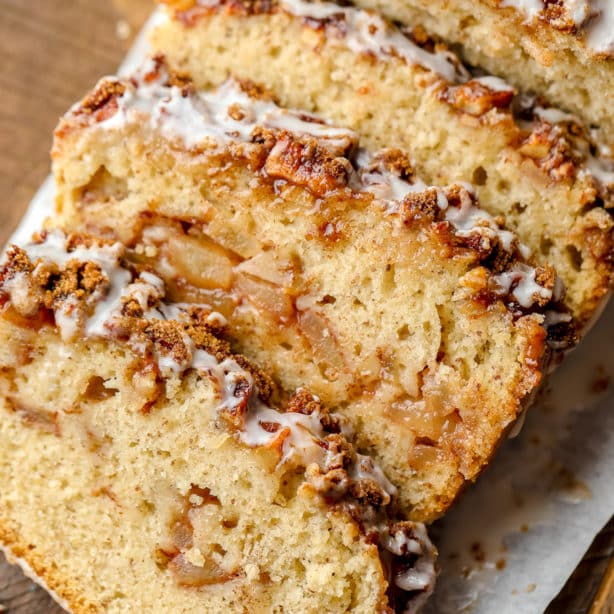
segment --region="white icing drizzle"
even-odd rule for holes
[[[506,82],[502,79],[495,76],[488,75],[484,76],[476,77],[472,80],[478,82],[485,86],[489,89],[496,92],[516,92],[515,88]]]
[[[282,108],[273,102],[250,97],[234,79],[229,79],[215,90],[194,92],[167,85],[168,73],[154,60],[150,60],[128,81],[124,81],[125,91],[117,99],[117,109],[114,115],[96,125],[99,129],[120,130],[129,125],[147,125],[170,141],[179,140],[188,148],[204,145],[223,146],[231,142],[249,142],[256,127],[274,130],[285,130],[300,136],[309,135],[317,139],[335,155],[346,155],[358,142],[358,135],[353,131],[335,126],[329,121],[307,112]],[[379,200],[391,202],[397,201],[410,192],[422,191],[428,187],[419,178],[407,183],[390,173],[378,172],[362,172],[361,177],[364,190],[372,192]],[[614,183],[614,171],[609,170],[605,159],[588,155],[583,174],[591,174],[603,185]],[[532,112],[549,122],[571,121],[574,117],[552,108],[535,107]],[[490,76],[483,76],[474,79],[495,91],[514,91],[503,80]],[[356,158],[358,166],[365,166],[360,153]],[[528,252],[526,246],[518,246],[524,258]],[[78,113],[80,105],[76,105],[71,112]],[[297,0],[302,7],[311,3]],[[342,9],[352,12],[356,9]]]
[[[128,123],[141,123],[149,118],[151,127],[160,131],[165,137],[182,139],[188,147],[211,138],[216,142],[249,141],[254,130],[258,126],[289,131],[299,135],[310,134],[344,149],[358,141],[355,132],[335,127],[323,119],[300,111],[282,109],[272,102],[254,99],[244,92],[236,81],[230,79],[216,90],[196,93],[165,85],[169,75],[156,63],[151,60],[131,81],[123,95],[119,97],[117,113],[99,124],[98,128],[114,130]],[[437,204],[460,238],[476,234],[492,241],[497,240],[504,250],[512,253],[516,250],[525,259],[530,257],[530,249],[520,242],[514,233],[502,228],[490,214],[475,205],[472,186],[459,182],[462,188],[460,208],[450,206],[442,188],[428,186],[418,177],[406,182],[380,164],[374,163],[374,158],[365,149],[360,149],[352,156],[355,169],[351,174],[350,187],[372,193],[390,214],[398,210],[401,200],[410,193],[433,189],[437,191]],[[528,276],[516,271],[508,274],[510,288],[515,281],[514,295],[523,307],[530,306],[528,291]],[[486,86],[502,89],[505,83],[484,76]],[[549,291],[536,284],[533,271],[533,285],[538,288],[537,294],[542,297]],[[297,6],[302,10],[311,5],[301,0]],[[501,277],[499,285],[504,287],[508,278]],[[102,309],[99,321],[107,317]],[[324,6],[318,10],[333,11]]]
[[[316,411],[309,415],[305,415],[298,413],[281,413],[264,405],[256,399],[252,398],[246,418],[245,427],[240,434],[240,439],[247,445],[251,447],[270,445],[279,438],[283,436],[281,464],[294,459],[306,465],[315,463],[322,467],[325,467],[326,450],[317,444],[325,435],[320,422],[320,416]],[[263,428],[263,423],[278,424],[280,429],[272,433]]]
[[[512,7],[524,12],[530,20],[531,19],[539,14],[543,10],[544,6],[542,0],[502,0],[499,6],[506,7]]]
[[[598,54],[614,54],[614,4],[609,0],[559,0],[558,4],[565,10],[568,18],[575,27],[583,34],[587,47]],[[542,0],[504,0],[499,4],[503,7],[512,7],[526,14],[526,21],[530,22],[537,18],[548,18],[545,13],[546,3]]]
[[[517,263],[512,270],[503,272],[493,277],[500,294],[505,295],[510,294],[515,298],[519,305],[525,308],[531,307],[535,301],[535,296],[550,300],[553,298],[553,291],[538,284],[535,277],[536,273],[535,268],[529,266],[521,263]]]
[[[121,129],[128,124],[137,124],[148,118],[150,128],[159,131],[167,140],[179,139],[189,148],[209,142],[226,143],[233,141],[249,141],[253,131],[257,126],[270,129],[286,130],[301,135],[309,135],[330,142],[331,146],[344,148],[355,141],[357,137],[353,131],[332,126],[327,122],[308,113],[284,109],[269,101],[252,98],[245,93],[237,82],[231,79],[215,90],[196,93],[190,93],[177,86],[166,86],[168,74],[151,59],[126,84],[126,90],[117,99],[118,108],[114,115],[97,125],[101,128],[112,130]]]
[[[32,263],[39,259],[53,262],[59,266],[63,267],[71,261],[90,262],[97,263],[103,270],[111,269],[117,265],[118,259],[123,249],[119,243],[108,245],[86,247],[80,244],[74,249],[68,252],[67,237],[60,230],[47,233],[45,240],[41,243],[30,243],[22,247],[26,252]]]
[[[400,178],[380,164],[374,163],[374,158],[366,149],[360,148],[353,157],[353,162],[358,172],[351,177],[351,186],[358,191],[362,190],[373,194],[378,200],[388,204],[391,211],[396,210],[399,202],[403,200],[410,192],[423,192],[430,187],[419,178],[415,178],[410,182]]]
[[[446,198],[444,207],[441,199],[438,203],[441,208],[445,210],[445,219],[453,225],[458,236],[467,237],[476,233],[489,238],[498,240],[503,249],[511,253],[517,245],[520,253],[530,255],[530,249],[525,245],[520,243],[517,237],[513,232],[502,229],[490,214],[475,205],[466,187],[461,193],[461,207],[449,207]]]
[[[588,172],[604,186],[614,186],[614,164],[611,160],[607,160],[603,158],[599,158],[591,155],[587,157],[586,165]]]
[[[572,123],[581,124],[581,121],[574,115],[555,108],[537,106],[533,108],[533,113],[543,120],[551,124],[555,124],[567,122]]]
[[[391,532],[387,528],[381,530],[380,543],[385,550],[397,556],[403,556],[411,553],[418,557],[414,565],[407,569],[397,572],[392,578],[395,585],[402,590],[410,592],[417,591],[423,592],[410,602],[403,614],[414,614],[420,611],[422,607],[432,593],[437,572],[436,567],[436,552],[429,539],[425,526],[421,523],[411,523],[411,526],[405,529],[401,527]]]
[[[417,46],[396,27],[370,12],[351,7],[342,7],[330,2],[312,2],[305,0],[281,0],[281,7],[292,15],[323,21],[336,17],[345,20],[343,39],[351,50],[360,53],[369,52],[384,60],[392,55],[404,57],[407,62],[419,65],[439,75],[452,83],[466,82],[472,77],[454,54],[448,51],[431,53]],[[586,28],[588,45],[600,53],[614,53],[614,3],[610,0],[592,0],[592,6],[590,0],[562,0],[562,4],[575,24]],[[544,0],[502,0],[500,6],[511,7],[524,12],[530,20],[540,15],[544,8]],[[580,123],[576,117],[555,108],[536,107],[535,112],[542,120],[555,124],[565,121]],[[493,91],[506,91],[515,92],[514,88],[498,77],[486,75],[473,78]],[[589,156],[586,167],[581,173],[594,172],[597,180],[606,185],[613,182],[602,170],[603,163]],[[216,6],[220,4],[220,0],[199,0],[199,5]],[[523,128],[522,120],[517,119],[518,127]]]
[[[588,22],[586,41],[589,47],[598,53],[606,54],[610,55],[614,54],[614,3],[610,0],[593,0],[593,13],[594,17]]]
[[[512,254],[515,248],[523,259],[530,259],[531,252],[528,246],[520,242],[514,232],[503,229],[490,214],[476,205],[472,197],[474,191],[472,186],[461,181],[461,207],[451,207],[442,188],[434,186],[427,186],[421,179],[416,179],[411,183],[400,178],[380,165],[374,167],[372,157],[364,150],[360,150],[355,157],[355,164],[358,169],[359,180],[354,181],[353,186],[372,193],[383,202],[388,212],[392,213],[398,210],[400,201],[412,192],[420,192],[430,189],[437,190],[437,201],[439,208],[445,212],[444,217],[454,228],[457,236],[466,238],[474,234],[478,234],[493,241],[497,240],[504,250]]]
[[[145,271],[132,281],[133,274],[119,263],[124,248],[119,244],[86,247],[81,245],[69,252],[67,237],[59,230],[47,234],[43,242],[26,244],[23,248],[32,263],[54,263],[62,268],[73,261],[97,263],[109,282],[106,294],[96,291],[90,299],[97,304],[94,313],[84,324],[77,320],[77,300],[70,295],[56,310],[56,324],[66,342],[74,339],[80,331],[88,338],[110,338],[113,334],[113,324],[121,315],[122,305],[129,300],[135,300],[143,311],[145,319],[171,319],[180,321],[185,318],[187,309],[192,305],[161,302],[165,292],[164,281],[157,276]],[[187,358],[179,362],[168,352],[156,357],[161,371],[181,373],[189,369],[205,370],[216,380],[221,397],[220,406],[234,408],[243,401],[234,394],[239,380],[248,380],[251,391],[245,426],[238,437],[247,445],[252,447],[269,445],[277,439],[284,429],[289,429],[283,442],[281,464],[297,456],[303,464],[316,463],[324,467],[327,451],[317,443],[324,435],[319,413],[315,412],[310,415],[281,412],[264,405],[255,394],[255,385],[251,374],[230,357],[220,361],[203,349],[196,349],[191,338],[185,333],[183,339]],[[370,458],[361,455],[353,470],[353,479],[371,479],[392,497],[397,491]],[[24,303],[28,298],[30,286],[27,274],[19,272],[2,284],[14,303]],[[218,324],[225,321],[222,315],[213,311],[208,318]],[[280,424],[280,429],[274,433],[262,426],[266,423]]]
[[[399,30],[375,14],[360,9],[341,7],[329,2],[309,2],[305,0],[282,0],[281,7],[292,15],[318,20],[326,20],[334,17],[343,19],[345,23],[342,39],[350,50],[360,53],[372,53],[378,56],[389,56],[392,50],[411,64],[421,66],[453,82],[467,79],[467,74],[453,54],[447,51],[429,52],[415,44]]]
[[[375,464],[372,458],[368,456],[357,454],[357,458],[356,462],[351,468],[349,474],[353,480],[358,480],[369,479],[375,481],[385,493],[392,497],[397,494],[397,489],[386,477],[381,468]]]
[[[585,146],[581,151],[578,147],[574,148],[577,155],[584,158],[584,166],[577,175],[581,177],[592,177],[599,184],[606,189],[610,186],[614,186],[614,160],[611,148],[598,142],[597,137],[591,133],[587,133]],[[527,109],[536,117],[555,126],[564,123],[573,123],[584,128],[582,121],[575,115],[551,107],[533,106],[535,101],[529,97],[525,103]],[[596,149],[596,155],[590,152],[588,145],[594,145]],[[528,122],[528,129],[534,129],[535,123]]]
[[[23,313],[30,313],[31,309],[31,300],[30,283],[28,274],[24,272],[17,272],[13,277],[4,281],[4,290],[8,292],[11,302]]]
[[[163,85],[168,76],[151,61],[138,74],[118,101],[118,109],[115,115],[99,124],[100,128],[113,130],[124,126],[126,122],[142,122],[142,114],[149,116],[151,127],[158,130],[167,138],[181,138],[189,148],[209,138],[224,142],[239,140],[248,141],[257,126],[287,130],[299,135],[308,134],[331,141],[335,145],[346,145],[350,142],[356,142],[356,135],[351,131],[335,127],[320,118],[300,111],[283,109],[271,102],[254,99],[243,92],[236,81],[230,79],[216,90],[185,96],[180,88]],[[366,150],[360,149],[353,159],[358,172],[352,176],[351,184],[354,189],[371,192],[393,211],[408,193],[425,191],[428,187],[419,177],[407,182],[381,166],[373,168],[372,158]],[[460,237],[466,237],[475,232],[493,239],[497,236],[504,249],[511,252],[518,243],[514,234],[499,227],[492,216],[475,206],[467,194],[460,210],[449,206],[441,188],[437,188],[439,207],[446,211],[445,218],[452,223]],[[237,120],[230,117],[229,111],[235,104],[240,108],[243,119]],[[340,10],[324,6],[320,11]],[[463,184],[466,190],[473,192],[472,186]],[[528,255],[528,247],[522,246],[524,253]],[[300,2],[301,7],[311,3]],[[503,87],[498,82],[492,86]]]
[[[106,294],[103,298],[98,290],[88,299],[95,307],[94,312],[84,324],[86,334],[92,336],[105,336],[106,328],[119,313],[126,286],[131,279],[131,273],[118,265],[119,258],[124,248],[118,243],[111,245],[95,245],[87,247],[80,245],[69,252],[66,237],[60,230],[48,233],[43,243],[30,243],[22,246],[31,262],[54,263],[62,267],[73,261],[84,262],[92,262],[98,265],[107,279],[109,284]],[[74,298],[70,297],[61,302],[55,310],[55,318],[63,339],[66,341],[74,339],[79,331],[82,323],[78,321],[79,313]]]

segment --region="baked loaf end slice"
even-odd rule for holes
[[[427,183],[442,184],[460,181],[474,183],[482,207],[495,216],[504,215],[506,223],[528,245],[539,263],[551,262],[567,286],[569,304],[583,329],[600,309],[612,286],[612,219],[605,207],[611,205],[614,173],[581,123],[554,109],[545,108],[538,100],[515,95],[513,88],[495,77],[472,77],[455,56],[420,30],[405,33],[373,13],[326,3],[312,3],[296,0],[257,3],[239,0],[193,3],[192,8],[174,11],[152,32],[153,47],[165,54],[172,68],[189,73],[199,88],[218,84],[230,74],[255,80],[270,89],[283,105],[313,111],[359,132],[366,147],[397,147],[411,152],[417,170]]]
[[[304,112],[281,109],[253,84],[230,81],[215,91],[196,92],[185,78],[168,73],[158,58],[130,80],[106,79],[64,118],[57,130],[53,156],[61,224],[119,238],[164,277],[177,300],[207,303],[225,316],[236,333],[237,349],[266,367],[286,390],[306,385],[330,407],[348,417],[357,431],[358,445],[376,457],[400,491],[401,500],[415,519],[431,519],[444,512],[467,480],[474,480],[541,380],[547,334],[552,345],[563,348],[572,337],[569,315],[559,303],[563,290],[550,266],[532,266],[520,256],[527,248],[480,208],[469,186],[428,187],[415,175],[408,157],[396,149],[373,154],[359,148],[356,135]]]
[[[121,246],[90,237],[53,232],[22,248],[11,247],[0,272],[0,540],[13,556],[21,558],[73,612],[382,612],[394,607],[414,612],[433,589],[436,553],[423,526],[394,516],[395,489],[371,459],[355,452],[345,420],[326,411],[305,388],[280,402],[267,375],[230,350],[221,315],[201,306],[167,303],[163,281],[133,261]]]
[[[614,12],[610,3],[593,0],[547,2],[543,0],[528,3],[517,0],[481,0],[477,1],[461,0],[355,0],[357,6],[379,10],[391,20],[423,25],[427,30],[462,48],[462,54],[470,63],[484,67],[493,74],[498,74],[524,91],[540,92],[550,103],[577,114],[588,125],[594,126],[605,143],[614,145],[614,119],[611,110],[614,99]]]

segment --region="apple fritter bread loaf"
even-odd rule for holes
[[[441,184],[462,181],[473,183],[483,208],[495,216],[504,215],[506,224],[519,235],[540,263],[551,262],[567,286],[569,303],[582,328],[587,328],[603,305],[612,285],[612,218],[607,208],[614,205],[614,168],[590,133],[591,126],[536,99],[516,94],[514,88],[497,78],[471,74],[445,46],[429,38],[421,28],[400,30],[374,13],[328,3],[313,3],[302,0],[272,0],[264,3],[247,0],[209,0],[201,2],[169,2],[168,18],[160,20],[151,37],[155,50],[165,54],[173,70],[188,72],[198,88],[220,84],[229,74],[257,81],[268,88],[283,105],[312,111],[359,132],[364,144],[371,148],[396,147],[410,151],[418,173],[429,183]],[[445,4],[446,14],[456,3],[423,3],[435,6]],[[604,86],[595,100],[609,100]],[[395,2],[380,2],[392,11]]]
[[[614,5],[608,0],[529,0],[355,0],[355,5],[380,11],[391,20],[422,25],[429,31],[460,47],[463,57],[472,64],[486,69],[527,92],[537,92],[552,104],[575,114],[597,131],[601,140],[610,146],[614,145],[614,117],[611,111],[614,99]]]
[[[120,240],[164,278],[175,301],[205,303],[224,315],[235,332],[235,349],[263,366],[286,391],[307,385],[326,405],[350,419],[358,447],[374,456],[400,490],[400,499],[414,520],[434,519],[448,507],[465,482],[476,477],[537,386],[550,350],[565,347],[573,338],[570,314],[564,309],[562,285],[549,265],[537,265],[525,258],[528,248],[480,207],[471,186],[459,183],[442,187],[428,186],[416,175],[410,159],[400,150],[389,149],[374,153],[361,148],[356,134],[303,112],[280,108],[255,84],[230,80],[216,90],[196,91],[187,76],[167,72],[161,58],[155,58],[131,79],[108,78],[68,113],[57,129],[53,154],[58,193],[58,222],[71,230],[86,230]]]
[[[39,235],[30,245],[10,248],[0,272],[0,542],[72,612],[164,612],[352,612],[416,611],[432,590],[436,572],[436,553],[422,524],[405,520],[395,513],[396,490],[371,458],[356,453],[345,418],[329,412],[305,387],[283,398],[266,373],[230,349],[224,317],[204,306],[170,303],[162,280],[119,244],[84,235],[65,235],[58,231]]]

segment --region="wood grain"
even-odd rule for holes
[[[0,98],[0,244],[4,244],[20,219],[34,193],[49,172],[49,152],[53,131],[58,119],[74,101],[82,97],[101,75],[114,73],[128,49],[132,38],[126,31],[137,32],[154,4],[148,0],[27,0],[0,0],[0,90],[3,94]],[[64,611],[54,603],[45,591],[24,577],[17,567],[8,565],[0,553],[0,611],[12,614],[60,614]]]
[[[60,115],[89,89],[100,76],[114,72],[128,48],[132,38],[152,8],[150,0],[0,0],[0,86],[2,93],[0,100],[0,242],[4,243],[16,225],[32,196],[49,171],[49,152],[52,131]],[[548,609],[547,614],[614,614],[614,519],[596,539],[585,557],[561,593]],[[29,581],[0,555],[0,610],[14,614],[59,614],[63,610],[54,604],[44,591]]]

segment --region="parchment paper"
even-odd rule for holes
[[[527,416],[526,423],[519,436],[504,442],[490,468],[432,531],[440,551],[441,573],[435,593],[427,609],[430,614],[472,613],[477,614],[540,614],[558,593],[599,531],[614,513],[614,396],[608,384],[614,369],[609,360],[614,353],[614,301],[586,338],[549,379]],[[26,241],[53,210],[53,183],[50,177],[42,185],[12,240],[17,243]],[[160,17],[154,14],[147,23],[119,71],[126,74],[147,55],[146,33]]]

